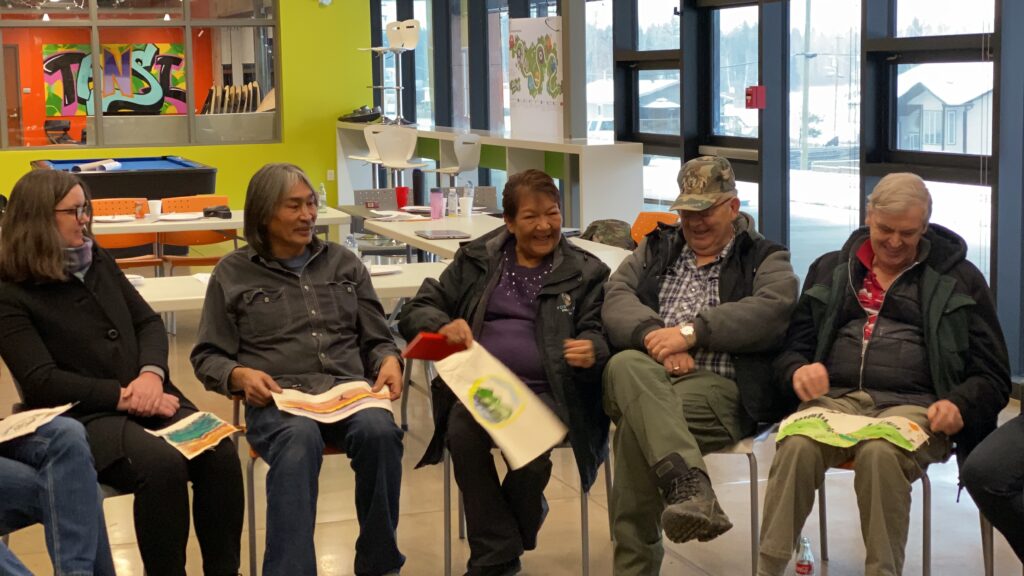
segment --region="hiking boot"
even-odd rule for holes
[[[709,479],[703,469],[691,468],[683,474],[675,477],[665,495],[666,506],[661,519],[665,535],[673,542],[683,543],[696,538],[702,542],[710,541],[732,528],[732,524],[718,503]]]

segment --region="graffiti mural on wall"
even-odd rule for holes
[[[184,45],[175,43],[144,44],[107,44],[102,46],[103,60],[102,110],[109,114],[136,114],[145,115],[186,113],[186,83],[184,61]],[[46,116],[83,116],[91,113],[94,94],[92,72],[92,59],[88,44],[45,44],[43,48],[43,66],[46,91]]]

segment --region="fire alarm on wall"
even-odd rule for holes
[[[766,104],[766,91],[764,86],[757,85],[755,86],[746,87],[745,104],[746,109],[764,109]]]

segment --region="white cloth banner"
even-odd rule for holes
[[[502,451],[511,469],[519,469],[560,443],[566,435],[567,429],[558,417],[511,371],[475,341],[469,349],[451,355],[434,363],[439,375]]]

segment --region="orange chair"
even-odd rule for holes
[[[640,212],[634,222],[631,228],[631,236],[637,244],[650,232],[656,228],[658,223],[675,224],[679,221],[679,215],[673,212]]]
[[[217,230],[215,231],[197,231],[169,232],[161,234],[160,240],[163,245],[192,246],[218,244],[227,240],[233,240],[237,249],[237,232],[232,230]],[[204,208],[228,204],[228,196],[220,195],[198,195],[194,196],[170,197],[162,199],[161,213],[201,212]],[[169,275],[173,275],[175,266],[211,266],[219,262],[221,256],[184,256],[164,255],[162,259],[170,265]]]
[[[96,236],[96,241],[105,249],[131,248],[148,245],[152,247],[152,253],[135,257],[117,258],[116,263],[122,269],[145,267],[153,267],[156,275],[160,275],[163,262],[158,255],[158,239],[156,233],[128,233],[126,234],[107,234]],[[137,202],[141,202],[143,215],[148,214],[147,198],[110,198],[106,199],[91,199],[93,216],[103,216],[135,214]]]

